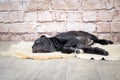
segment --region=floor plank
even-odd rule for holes
[[[120,64],[120,61],[102,61],[98,62],[95,62],[95,64],[96,70],[97,70],[100,77],[100,80],[120,80],[120,66],[119,68]]]

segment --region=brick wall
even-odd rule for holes
[[[63,32],[72,30],[76,30],[76,31],[80,30],[89,32],[93,34],[94,34],[100,38],[110,39],[111,40],[116,41],[120,41],[120,0],[0,0],[0,40],[11,40],[9,41],[16,40],[22,40],[29,41],[34,40],[43,34],[47,34],[52,36],[60,32]]]

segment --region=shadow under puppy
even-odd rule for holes
[[[69,54],[74,52],[76,53],[80,53],[80,50],[78,49],[82,49],[85,53],[97,54],[102,55],[108,55],[109,53],[103,49],[96,47],[91,47],[91,45],[95,44],[93,43],[98,43],[104,45],[113,44],[113,42],[109,40],[103,39],[99,39],[95,36],[87,32],[81,31],[71,31],[67,32],[61,33],[53,37],[47,37],[43,35],[39,38],[35,40],[33,45],[32,48],[32,52],[35,53],[48,52],[61,51],[63,53]]]

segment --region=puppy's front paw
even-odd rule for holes
[[[78,54],[80,54],[80,50],[79,49],[75,49],[75,53]]]

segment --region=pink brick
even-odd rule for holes
[[[37,25],[36,31],[39,32],[62,32],[66,31],[65,22],[48,22],[46,23],[40,23],[38,27]]]
[[[23,20],[23,13],[18,11],[12,11],[10,12],[9,13],[9,22],[22,22]]]
[[[39,12],[38,13],[38,21],[42,22],[47,21],[52,21],[53,19],[53,13],[49,11],[41,11]]]
[[[10,35],[7,33],[0,33],[0,41],[9,41]]]
[[[17,21],[19,22],[22,22],[23,20],[24,12],[20,11],[22,12],[18,11],[20,12],[17,12],[17,19],[18,17]]]
[[[0,10],[6,10],[4,11],[9,10],[21,10],[22,8],[21,4],[19,3],[21,2],[15,1],[4,1],[0,3]]]
[[[37,39],[38,38],[39,38],[38,34],[36,33],[27,33],[29,34],[24,34],[22,35],[24,40],[27,41],[33,41]]]
[[[65,11],[55,11],[53,12],[54,16],[53,15],[54,19],[54,20],[59,21],[66,21],[67,15]]]
[[[84,7],[83,2],[84,4],[85,0],[78,0],[77,2],[77,6],[79,10],[83,9]]]
[[[82,1],[80,0],[81,7],[80,8],[82,7],[82,9],[92,9],[90,10],[97,9],[110,9],[114,7],[114,0],[86,0]]]
[[[34,20],[34,23],[37,19],[37,12],[27,12],[29,13],[25,13],[24,17],[24,21],[27,22],[33,22]]]
[[[37,25],[35,29],[35,32],[46,32],[46,25],[44,23],[40,23],[42,24]]]
[[[68,12],[67,15],[67,21],[81,21],[81,13],[79,12]]]
[[[26,8],[28,8],[25,10],[29,11],[33,11],[38,9],[39,1],[37,1],[31,0]]]
[[[0,5],[0,10],[11,10],[12,6],[12,3],[9,1],[4,1],[6,2],[1,2]]]
[[[104,2],[106,5],[106,9],[110,9],[114,8],[114,4],[115,0],[105,0],[105,2]]]
[[[84,29],[84,24],[79,22],[67,22],[67,31],[75,30],[76,31],[83,31]]]
[[[9,24],[6,24],[0,23],[0,32],[9,32],[10,27]]]
[[[30,32],[34,32],[35,30],[35,26],[31,24],[24,24],[20,23],[22,24],[18,23],[14,23],[16,24],[11,24],[10,28],[10,32],[15,33],[21,33]]]
[[[111,24],[111,31],[114,32],[120,32],[120,22],[113,22],[109,23]]]
[[[115,0],[114,3],[115,8],[116,10],[120,10],[120,0]]]
[[[27,7],[27,11],[31,11],[40,10],[48,10],[50,7],[50,0],[30,0],[30,2],[28,6]]]
[[[52,23],[48,23],[46,26],[46,32],[65,32],[66,31],[65,22],[54,22]]]
[[[97,32],[111,32],[110,28],[110,24],[106,22],[98,22],[96,25],[97,29]]]
[[[97,13],[92,11],[91,12],[89,11],[90,12],[86,11],[84,12],[83,13],[83,21],[96,21],[97,19]]]
[[[65,9],[66,11],[66,9],[70,10],[77,9],[77,0],[52,0],[52,8],[55,9]]]
[[[17,12],[16,11],[14,12],[15,11],[9,13],[9,21],[12,22],[17,22],[18,18],[17,20]]]
[[[114,16],[113,20],[116,21],[120,21],[120,10],[115,10],[114,12]]]
[[[84,0],[84,2],[82,4],[83,9],[104,9],[106,6],[103,0]]]
[[[12,10],[22,10],[23,9],[22,2],[18,1],[11,1],[12,5],[11,11]]]
[[[50,7],[50,1],[52,0],[36,0],[39,1],[38,10],[48,10]]]
[[[116,42],[120,42],[120,33],[114,33],[113,36],[113,40]]]
[[[24,40],[24,38],[22,34],[18,34],[12,33],[10,37],[10,40],[13,41],[19,41]]]
[[[84,31],[88,32],[92,33],[90,32],[95,32],[96,30],[96,24],[92,23],[88,23],[84,24]]]
[[[9,15],[8,17],[8,12],[0,12],[0,22],[9,22],[9,17],[8,19]]]
[[[109,34],[106,33],[105,35],[104,33],[102,34],[101,32],[99,35],[98,33],[98,38],[102,39],[113,40],[112,38],[112,34],[107,33]]]
[[[111,21],[113,18],[114,14],[114,10],[110,10],[106,11],[107,10],[101,10],[103,11],[99,11],[97,19],[99,21]]]

